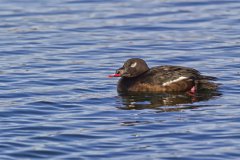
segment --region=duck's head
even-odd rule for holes
[[[108,76],[110,77],[128,77],[126,78],[136,77],[140,75],[149,70],[149,68],[145,61],[139,58],[131,58],[133,59],[128,59],[121,68],[117,69],[115,73],[116,74],[110,75]]]

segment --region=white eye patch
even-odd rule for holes
[[[137,62],[134,63],[129,66],[133,68],[136,67],[137,63]]]

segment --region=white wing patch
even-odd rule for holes
[[[136,61],[135,63],[131,64],[130,68],[131,66],[132,68],[136,67],[137,63]]]
[[[180,81],[184,79],[187,79],[189,77],[184,77],[182,76],[174,80],[163,83],[162,86],[166,86],[176,82]]]

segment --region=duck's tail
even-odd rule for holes
[[[219,86],[219,84],[212,82],[210,81],[213,81],[217,79],[216,77],[208,76],[203,76],[198,80],[197,81],[197,86],[199,90],[217,90]]]

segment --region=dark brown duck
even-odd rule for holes
[[[133,58],[126,61],[122,67],[117,70],[115,74],[108,76],[111,77],[121,77],[118,83],[118,87],[117,88],[118,92],[184,92],[189,91],[194,93],[200,90],[216,90],[218,85],[210,81],[217,79],[214,77],[201,75],[199,71],[191,68],[179,66],[174,66],[168,65],[164,66],[160,66],[149,68],[145,61],[139,58]]]

